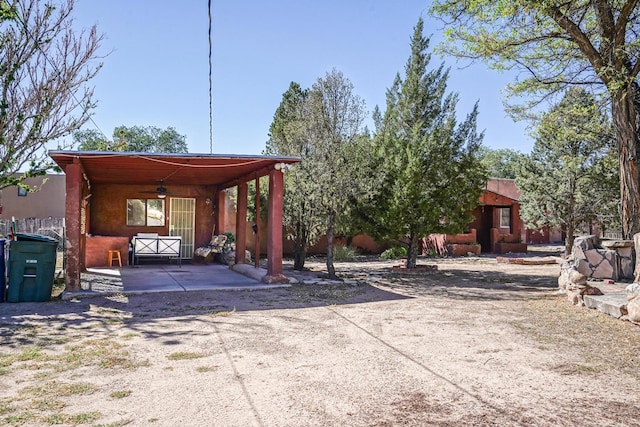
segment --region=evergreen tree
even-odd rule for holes
[[[397,75],[392,86],[387,92],[387,102],[385,114],[376,120],[377,126],[369,166],[361,169],[368,171],[377,169],[377,187],[366,204],[360,204],[358,210],[364,217],[363,224],[369,224],[368,232],[379,239],[398,239],[408,244],[407,268],[415,267],[421,238],[432,233],[455,233],[463,231],[471,220],[471,212],[477,204],[483,187],[486,183],[487,173],[477,157],[483,135],[476,132],[477,105],[461,124],[457,124],[456,117],[457,94],[445,94],[448,72],[442,65],[429,71],[431,56],[427,51],[429,40],[423,36],[423,22],[421,18],[415,27],[411,42],[411,55],[406,65],[404,79]]]
[[[534,149],[524,162],[517,178],[517,184],[522,193],[521,200],[521,217],[531,229],[543,226],[560,227],[566,232],[565,251],[571,254],[575,229],[581,225],[590,226],[594,221],[607,228],[617,217],[617,203],[619,199],[619,186],[614,149],[613,132],[609,118],[598,110],[596,100],[582,88],[570,88],[563,99],[542,117],[537,129]]]
[[[297,164],[285,173],[285,191],[283,205],[283,223],[288,238],[293,241],[294,269],[303,270],[306,257],[307,248],[317,242],[321,235],[323,222],[321,217],[318,196],[315,191],[314,166],[312,160],[313,146],[311,141],[307,139],[305,128],[308,117],[308,106],[309,90],[303,89],[297,82],[291,82],[290,86],[283,95],[281,103],[274,114],[274,118],[269,131],[269,139],[266,144],[265,155],[302,156],[302,162]]]

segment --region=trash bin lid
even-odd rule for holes
[[[28,233],[16,233],[16,240],[21,241],[28,241],[49,242],[53,242],[57,243],[57,240],[48,236]]]

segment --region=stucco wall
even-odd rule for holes
[[[1,218],[10,219],[13,217],[17,219],[28,218],[64,218],[65,214],[66,176],[61,174],[50,174],[45,177],[27,178],[24,183],[39,190],[35,192],[30,192],[25,196],[18,196],[18,187],[12,186],[5,188],[0,191],[0,206],[2,206],[2,211]]]
[[[91,188],[91,196],[89,200],[90,219],[87,233],[93,236],[122,236],[130,239],[139,232],[157,233],[161,235],[169,235],[170,208],[171,198],[176,197],[195,198],[196,203],[195,210],[195,247],[202,246],[210,241],[214,221],[213,210],[213,204],[206,204],[206,197],[213,198],[213,189],[206,186],[166,186],[171,193],[165,200],[165,226],[160,227],[138,226],[126,226],[126,199],[141,198],[153,199],[157,197],[153,194],[144,193],[141,191],[152,191],[158,186],[139,186],[108,184],[94,184]]]

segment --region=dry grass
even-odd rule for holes
[[[5,336],[6,349],[16,348],[17,351],[0,353],[0,375],[20,375],[24,380],[31,371],[30,380],[24,381],[28,385],[18,390],[14,396],[0,399],[0,425],[20,426],[25,424],[34,425],[48,425],[61,424],[70,425],[93,424],[103,416],[100,412],[94,411],[75,413],[65,413],[69,399],[73,396],[94,394],[100,391],[100,387],[88,382],[68,382],[76,370],[89,367],[104,370],[127,370],[149,365],[148,360],[142,361],[135,360],[129,353],[125,346],[112,337],[81,339],[82,334],[68,334],[53,327],[27,324],[17,327]],[[112,398],[123,398],[132,393],[126,389],[111,393]],[[34,342],[42,345],[20,345],[25,342]],[[60,379],[60,375],[64,375],[64,380]]]
[[[568,305],[564,296],[558,298],[532,301],[527,303],[526,319],[513,324],[523,333],[547,348],[564,348],[576,353],[587,363],[583,364],[567,364],[559,365],[553,368],[564,373],[580,373],[585,374],[609,371],[617,371],[640,378],[640,328],[628,322],[621,321],[595,310]]]
[[[131,390],[120,390],[110,393],[110,397],[115,399],[119,399],[127,397],[132,394]]]
[[[209,317],[227,317],[232,315],[235,314],[236,310],[235,306],[232,310],[229,310],[215,311],[208,314]]]
[[[170,360],[186,360],[207,357],[208,355],[204,353],[188,352],[176,352],[168,355],[167,358]]]

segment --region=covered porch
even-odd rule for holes
[[[66,227],[66,290],[72,292],[81,291],[81,274],[89,268],[108,266],[108,251],[120,251],[123,267],[128,264],[130,243],[134,237],[142,235],[180,236],[180,259],[192,260],[195,248],[208,245],[214,235],[234,232],[236,239],[236,265],[245,263],[245,250],[253,249],[257,269],[260,255],[260,221],[256,222],[255,248],[247,248],[247,230],[252,230],[247,221],[248,182],[256,181],[256,210],[260,209],[260,188],[258,178],[269,176],[268,193],[266,247],[267,262],[266,273],[260,280],[267,283],[287,282],[282,273],[282,208],[284,189],[283,171],[287,165],[298,162],[300,158],[263,156],[105,152],[50,151],[50,156],[66,174],[66,200],[65,205]],[[235,229],[228,229],[226,217],[228,198],[225,191],[237,186]],[[170,268],[183,268],[176,265]]]

